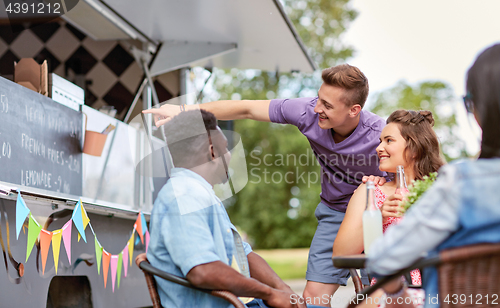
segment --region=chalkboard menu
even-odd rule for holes
[[[82,134],[82,114],[22,86],[0,77],[0,181],[52,191],[81,196],[82,192],[82,157],[80,141]]]

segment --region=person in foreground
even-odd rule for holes
[[[380,161],[379,170],[396,174],[397,165],[404,167],[407,184],[409,187],[413,181],[438,170],[444,164],[440,157],[439,143],[436,135],[432,128],[434,120],[430,111],[397,110],[388,117],[387,123],[380,136],[380,145],[376,148]],[[360,254],[363,250],[363,225],[362,218],[366,205],[366,184],[361,184],[354,194],[350,201],[343,221],[333,246],[333,256]],[[384,233],[391,226],[397,224],[401,218],[398,203],[403,200],[403,195],[395,193],[396,189],[396,181],[391,181],[382,186],[375,186],[375,199],[376,205],[382,212]],[[421,276],[419,270],[414,270],[411,274],[412,285],[421,285]],[[415,289],[410,290],[412,298],[423,295]],[[380,296],[380,293],[373,296]]]
[[[414,262],[425,252],[435,253],[443,249],[477,243],[500,243],[500,196],[498,189],[500,178],[500,43],[488,48],[480,54],[468,72],[466,84],[467,93],[464,100],[468,112],[473,113],[482,130],[481,153],[477,161],[461,161],[442,167],[435,183],[410,209],[400,224],[390,228],[381,239],[375,241],[371,249],[367,264],[368,270],[376,276],[390,275]],[[437,280],[436,268],[430,268],[424,272],[423,286],[426,292],[426,298],[438,296]],[[402,281],[395,280],[383,288],[388,294],[405,294],[406,288]],[[436,302],[425,300],[426,307],[439,306]]]
[[[349,270],[333,268],[331,259],[333,242],[337,231],[344,216],[350,197],[365,175],[373,175],[380,176],[376,179],[382,185],[385,181],[383,173],[378,170],[378,160],[375,150],[381,130],[385,124],[383,118],[362,109],[368,96],[368,78],[357,68],[348,64],[344,64],[323,70],[322,75],[323,82],[316,97],[290,99],[226,101],[219,101],[196,105],[187,105],[186,110],[203,109],[213,113],[218,119],[225,120],[248,119],[294,125],[306,136],[321,167],[321,200],[314,213],[319,223],[310,247],[306,277],[307,283],[303,294],[308,302],[330,307],[330,299],[340,285],[346,285],[349,274]],[[179,106],[166,104],[159,108],[142,111],[154,114],[156,126],[161,126],[180,112]]]
[[[303,300],[286,285],[262,258],[252,251],[250,246],[242,240],[228,216],[224,207],[213,191],[213,185],[227,181],[228,177],[227,169],[230,159],[230,153],[227,148],[227,140],[218,126],[214,115],[204,110],[182,112],[165,126],[168,146],[175,166],[171,171],[170,178],[159,193],[154,205],[150,222],[151,237],[147,255],[149,262],[154,266],[169,273],[184,277],[197,288],[227,290],[238,296],[258,298],[247,304],[248,307],[306,307]],[[222,299],[157,278],[156,280],[162,305],[169,308],[200,307],[226,307],[230,305]]]

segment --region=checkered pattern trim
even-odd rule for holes
[[[117,41],[95,41],[64,21],[58,21],[27,28],[23,25],[12,25],[0,25],[0,76],[13,80],[14,62],[22,58],[33,58],[40,63],[47,59],[49,73],[54,73],[67,79],[85,89],[85,104],[97,109],[106,105],[114,106],[117,110],[117,118],[123,118],[140,84],[143,73],[131,54],[127,50],[125,42]],[[156,78],[154,82],[160,102],[164,101],[179,95],[178,81],[173,81],[168,73]]]

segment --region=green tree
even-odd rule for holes
[[[340,61],[342,61],[352,56],[353,52],[353,48],[345,45],[339,38],[349,25],[357,16],[357,12],[349,7],[349,0],[338,0],[334,1],[322,0],[283,0],[285,11],[293,23],[299,35],[305,44],[308,52],[321,69],[336,65]]]
[[[317,226],[314,211],[320,200],[320,168],[315,159],[306,138],[293,126],[244,120],[234,121],[234,128],[241,136],[246,153],[249,172],[249,184],[228,204],[228,211],[233,223],[247,233],[255,248],[279,248],[308,247]],[[284,0],[284,7],[313,59],[323,68],[335,65],[353,55],[353,49],[341,43],[340,37],[357,13],[348,6],[349,0],[332,1],[324,0]],[[244,71],[233,69],[227,71],[215,69],[213,83],[214,92],[207,95],[203,101],[209,101],[225,99],[271,99],[279,97],[315,96],[321,84],[320,71],[310,75],[298,73],[288,74],[250,70]]]
[[[394,87],[379,93],[375,96],[374,103],[371,107],[371,111],[383,117],[387,117],[394,111],[398,109],[417,110],[428,110],[432,112],[435,120],[434,128],[440,140],[442,151],[447,161],[455,159],[459,157],[466,157],[465,143],[456,133],[458,127],[455,114],[454,102],[455,98],[451,86],[444,82],[440,81],[427,81],[421,82],[415,85],[411,85],[404,81],[400,81]]]

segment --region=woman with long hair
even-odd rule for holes
[[[398,166],[404,166],[406,183],[409,187],[414,180],[420,180],[424,176],[436,171],[444,164],[440,157],[439,144],[437,137],[433,129],[434,121],[431,111],[397,110],[388,117],[387,124],[381,132],[380,143],[376,150],[380,160],[379,170],[395,174]],[[344,218],[333,246],[333,256],[339,256],[362,253],[364,247],[362,218],[366,205],[366,184],[361,184],[351,198]],[[375,198],[376,206],[382,210],[383,226],[384,233],[391,226],[397,224],[401,218],[399,202],[404,199],[402,195],[396,193],[396,182],[392,181],[380,186],[375,186]],[[413,270],[411,274],[411,284],[416,285],[421,285],[421,276],[419,270]],[[410,290],[409,294],[412,299],[423,296],[423,292],[416,290]],[[373,296],[385,296],[381,293]]]
[[[439,153],[439,143],[433,128],[434,120],[430,111],[397,110],[388,117],[387,124],[382,131],[380,138],[380,144],[376,149],[380,161],[379,170],[395,174],[398,165],[404,167],[407,184],[409,187],[413,181],[438,170],[443,164]],[[333,246],[333,255],[337,256],[362,253],[363,249],[363,238],[362,217],[366,204],[366,184],[361,184],[351,198],[343,221]],[[400,218],[398,203],[404,197],[396,193],[396,181],[386,182],[383,186],[375,186],[376,205],[382,210],[384,232],[390,226],[398,222]]]

